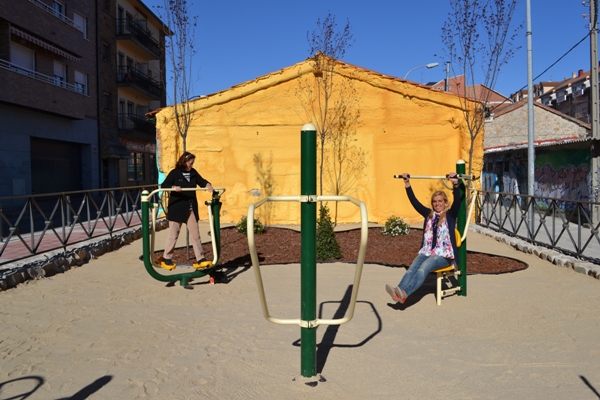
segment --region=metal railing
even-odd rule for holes
[[[571,256],[600,265],[600,238],[598,234],[599,224],[599,215],[594,215],[593,210],[599,210],[600,203],[567,200],[547,197],[539,197],[508,193],[485,191],[480,191],[476,201],[476,218],[477,224],[513,237],[519,238],[533,244],[549,248]]]
[[[67,24],[82,32],[84,31],[84,27],[83,27],[78,24],[73,20],[69,18],[64,14],[59,12],[41,1],[37,0],[28,0],[32,3],[43,9],[50,14],[61,20]]]
[[[0,198],[0,266],[12,262],[51,250],[64,249],[69,245],[85,241],[98,236],[109,235],[141,224],[141,191],[157,189],[158,185],[147,186],[125,187],[49,194]],[[158,197],[152,201],[160,204],[162,200]]]
[[[149,121],[144,117],[135,114],[121,113],[118,115],[119,121],[119,129],[129,131],[133,131],[135,130],[151,134],[153,137],[156,133],[155,122]]]
[[[151,95],[159,98],[162,94],[161,83],[159,82],[133,67],[122,66],[117,68],[117,79],[118,83],[124,84],[129,86],[133,86],[146,92]]]
[[[32,70],[27,69],[2,59],[0,59],[0,68],[4,69],[27,76],[31,78],[63,88],[70,91],[84,95],[87,95],[87,89],[82,85],[78,83],[74,84],[64,82],[64,80],[56,79],[55,77],[51,77]]]
[[[143,46],[155,55],[159,57],[161,53],[159,41],[154,38],[152,32],[142,25],[144,22],[126,18],[124,19],[117,19],[117,31],[119,36],[125,35],[129,35],[139,44]]]

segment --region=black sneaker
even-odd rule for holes
[[[202,269],[210,267],[212,267],[212,261],[208,261],[207,259],[203,257],[203,258],[194,263],[193,266],[196,269]]]
[[[164,259],[163,257],[163,259],[161,262],[161,267],[165,269],[170,271],[176,268],[176,264],[171,261],[173,260],[169,259]]]

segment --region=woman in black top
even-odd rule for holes
[[[177,162],[175,167],[167,176],[160,188],[172,188],[176,190],[170,192],[167,213],[167,218],[169,221],[169,231],[161,264],[164,269],[173,270],[176,266],[171,259],[173,255],[174,250],[182,224],[186,222],[189,232],[197,262],[193,264],[194,268],[204,268],[212,264],[204,258],[197,222],[199,219],[196,191],[181,191],[182,188],[193,188],[198,187],[205,188],[211,192],[213,191],[212,185],[197,172],[193,167],[196,156],[188,152],[184,152]]]
[[[460,190],[458,184],[458,178],[456,172],[447,174],[453,185],[453,201],[451,207],[446,192],[440,191],[434,192],[431,198],[431,208],[420,203],[415,196],[410,183],[410,176],[406,173],[402,174],[405,184],[406,191],[411,204],[419,214],[424,217],[422,246],[413,262],[397,286],[386,285],[386,290],[394,302],[404,303],[407,297],[416,291],[423,283],[427,275],[434,270],[453,264],[457,261],[458,252],[455,232],[456,222],[460,206]]]

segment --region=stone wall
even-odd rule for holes
[[[0,290],[6,290],[32,279],[39,279],[52,276],[86,264],[91,260],[98,258],[106,253],[115,251],[124,246],[128,245],[142,237],[142,227],[136,227],[103,239],[96,238],[69,247],[66,251],[53,251],[10,264],[7,268],[0,270]],[[156,226],[157,231],[167,228],[169,223],[165,220],[159,220]]]

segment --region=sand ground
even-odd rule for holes
[[[430,280],[402,306],[392,305],[383,285],[398,282],[405,269],[365,264],[354,319],[343,326],[320,326],[317,331],[317,370],[326,380],[311,388],[301,376],[299,326],[271,324],[263,318],[252,269],[229,270],[232,280],[226,284],[209,285],[206,277],[193,282],[193,291],[152,279],[141,262],[142,247],[141,240],[66,273],[23,284],[0,294],[0,399],[217,399],[278,398],[361,399],[390,397],[408,399],[598,399],[600,395],[600,281],[518,251],[489,237],[470,232],[467,249],[518,258],[530,265],[526,270],[510,274],[468,276],[467,296],[450,296],[437,307],[434,295],[434,279]],[[281,318],[299,318],[299,265],[263,266],[262,271],[271,315]],[[345,302],[354,271],[355,265],[327,264],[318,266],[318,302],[322,318],[332,318]],[[164,243],[165,231],[158,233],[157,245]]]

